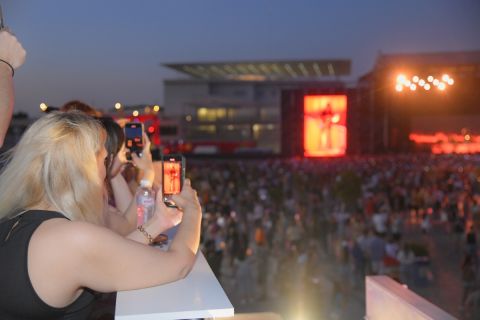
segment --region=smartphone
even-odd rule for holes
[[[136,122],[130,122],[125,124],[124,130],[125,132],[125,145],[127,149],[126,156],[127,160],[132,160],[131,153],[134,152],[139,156],[140,156],[144,146],[143,136],[144,128],[142,123]]]
[[[172,195],[180,193],[182,188],[185,177],[185,158],[180,154],[172,154],[166,155],[162,154],[161,160],[162,164],[162,195],[164,203],[169,207],[177,207],[173,200],[171,198]]]

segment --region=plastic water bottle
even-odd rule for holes
[[[153,186],[149,180],[142,179],[136,193],[137,217],[137,226],[145,224],[152,217],[154,213],[155,207],[155,194],[151,187]]]

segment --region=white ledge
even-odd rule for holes
[[[366,320],[378,320],[382,319],[397,320],[413,319],[418,320],[455,320],[455,318],[428,301],[387,276],[366,276]]]
[[[211,269],[202,253],[198,251],[195,264],[188,276],[181,280],[171,283],[155,287],[137,290],[117,292],[115,319],[124,320],[190,319],[203,318],[230,317],[234,315],[234,309],[220,284]]]

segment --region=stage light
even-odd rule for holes
[[[429,82],[433,82],[434,81],[434,77],[430,75],[429,77],[428,75],[427,81]]]
[[[471,136],[468,134],[467,133],[464,137],[465,141],[470,141],[471,140]]]
[[[413,91],[415,91],[417,87],[415,84],[411,84],[410,86],[410,90]]]
[[[450,78],[448,74],[443,74],[442,76],[442,80],[445,82],[447,82],[449,79]]]
[[[431,87],[430,84],[428,84],[428,83],[424,85],[424,89],[428,91],[428,89],[429,91]]]
[[[436,86],[438,86],[440,82],[438,79],[434,79],[433,81],[433,85]]]
[[[41,111],[45,112],[48,108],[48,107],[45,103],[41,103],[40,106]]]
[[[153,111],[156,112],[157,112],[161,109],[160,108],[158,105],[154,105],[153,107]]]
[[[395,90],[398,92],[402,92],[403,90],[403,85],[399,84],[398,83],[395,87]]]
[[[424,79],[420,79],[418,82],[418,83],[420,86],[424,86],[425,84],[425,80]]]
[[[410,87],[412,83],[411,81],[407,80],[404,82],[404,84],[406,87]]]
[[[449,78],[447,82],[449,85],[453,85],[454,84],[454,80],[451,78]]]
[[[120,110],[122,106],[121,103],[118,102],[114,104],[116,105],[114,106],[116,110]]]
[[[415,75],[415,76],[412,77],[412,81],[416,83],[419,81],[419,77]]]
[[[139,115],[139,111],[138,110],[134,110],[132,113],[133,116],[136,117]]]
[[[445,83],[442,82],[438,84],[438,89],[443,91],[443,89],[444,91],[446,87]]]

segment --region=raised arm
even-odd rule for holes
[[[111,173],[110,183],[115,201],[116,208],[109,208],[105,216],[105,222],[107,227],[121,235],[126,236],[136,229],[137,221],[137,211],[135,199],[135,194],[132,194],[128,185],[121,173],[121,168],[126,163],[125,150],[123,147],[115,158]],[[137,157],[136,154],[132,155],[135,166],[145,173],[144,178],[153,183],[155,174],[154,174],[152,158],[150,150],[150,142],[145,134],[144,138],[146,142],[141,157]]]
[[[77,275],[79,287],[86,287],[103,292],[135,289],[153,286],[177,280],[186,276],[193,266],[198,248],[200,237],[201,210],[196,191],[191,188],[190,181],[186,180],[181,194],[174,196],[174,200],[182,209],[183,217],[177,233],[171,244],[169,250],[165,252],[139,243],[138,242],[148,243],[147,236],[138,230],[129,235],[130,241],[104,229],[86,224],[81,224],[85,229],[74,242],[81,254],[76,263],[84,264]],[[161,219],[154,219],[145,229],[153,237],[158,235],[166,225]],[[161,201],[157,201],[157,211],[162,211],[167,209]]]
[[[0,147],[3,146],[4,139],[10,123],[11,117],[13,112],[14,100],[13,75],[13,70],[21,66],[25,60],[26,52],[16,38],[16,37],[11,34],[7,31],[0,31],[0,115]]]

